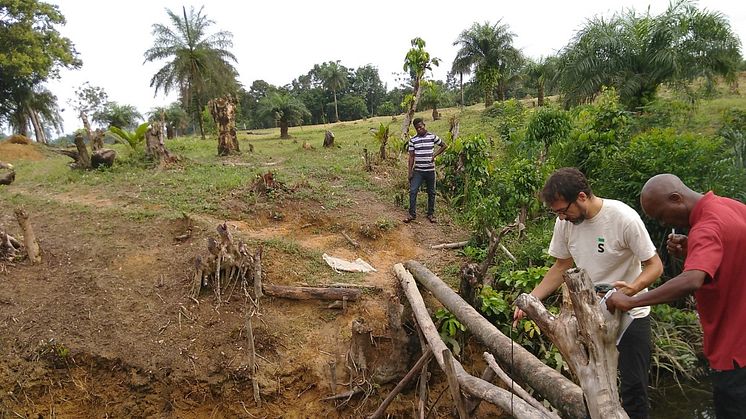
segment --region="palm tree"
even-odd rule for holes
[[[288,129],[291,124],[300,124],[311,117],[310,112],[300,100],[286,92],[281,91],[279,92],[272,92],[258,101],[257,115],[263,119],[270,119],[279,124],[280,130],[280,138],[284,139],[289,138]]]
[[[94,113],[92,117],[93,120],[108,127],[114,126],[123,129],[132,129],[138,126],[138,122],[144,118],[133,105],[121,105],[114,101],[104,103],[103,108]]]
[[[585,102],[592,99],[605,86],[614,86],[620,96],[620,101],[629,109],[639,109],[654,98],[658,86],[663,83],[683,84],[703,76],[709,83],[718,75],[732,80],[741,60],[740,42],[724,16],[717,12],[701,11],[687,2],[680,1],[671,4],[665,12],[658,16],[651,16],[648,12],[640,16],[632,10],[615,15],[608,19],[597,17],[590,20],[561,52],[558,77],[560,89],[567,105]]]
[[[325,88],[332,90],[333,94],[335,111],[335,122],[339,121],[339,116],[337,102],[337,91],[338,91],[346,86],[348,81],[347,76],[348,76],[348,72],[347,68],[339,64],[339,60],[335,62],[329,62],[322,64],[319,68],[319,76]]]
[[[556,72],[556,57],[552,56],[546,58],[542,57],[537,61],[529,60],[524,68],[524,74],[525,78],[524,82],[526,86],[536,89],[537,105],[540,107],[544,106],[545,90],[547,87],[551,86],[554,75]]]
[[[12,98],[13,103],[13,110],[9,118],[10,125],[15,132],[24,136],[28,136],[29,121],[33,128],[37,143],[48,143],[47,132],[44,126],[45,124],[49,127],[53,128],[58,132],[62,132],[62,118],[60,114],[56,96],[46,88],[38,86],[34,88],[27,87],[16,89]]]
[[[185,132],[188,124],[188,114],[183,110],[178,102],[173,102],[169,106],[155,107],[148,112],[149,122],[154,122],[159,121],[164,123],[166,127],[166,138],[171,139]]]
[[[236,80],[237,72],[230,62],[236,62],[236,57],[227,49],[232,47],[232,34],[227,31],[219,31],[210,35],[206,32],[214,22],[202,14],[203,7],[197,11],[191,6],[189,13],[183,8],[183,15],[179,16],[169,9],[166,10],[171,22],[171,27],[154,23],[152,32],[155,38],[153,46],[145,52],[145,62],[161,60],[170,60],[152,77],[150,85],[155,88],[156,95],[161,89],[165,95],[178,88],[183,108],[189,110],[199,123],[201,138],[206,138],[201,113],[208,99],[235,92],[238,85]]]
[[[462,32],[453,45],[461,45],[453,64],[453,71],[462,74],[474,73],[476,80],[483,89],[485,96],[485,107],[491,106],[493,102],[493,92],[501,79],[505,80],[509,69],[513,68],[520,59],[520,53],[513,45],[514,34],[510,32],[507,24],[503,24],[499,21],[493,25],[488,22],[482,24],[474,23],[471,28]],[[499,95],[504,96],[504,83]]]

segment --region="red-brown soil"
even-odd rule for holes
[[[350,375],[345,363],[353,320],[360,318],[373,328],[375,363],[380,367],[401,351],[388,338],[387,301],[397,293],[392,265],[413,258],[424,262],[434,270],[459,262],[452,251],[432,251],[430,245],[463,239],[467,236],[442,216],[437,226],[424,220],[407,225],[398,222],[405,214],[403,210],[382,202],[370,193],[356,196],[354,205],[327,210],[317,203],[287,198],[270,211],[254,211],[255,216],[226,221],[235,237],[254,246],[271,239],[294,244],[295,251],[265,244],[263,262],[266,282],[286,285],[351,282],[379,287],[380,292],[366,292],[360,301],[349,303],[346,311],[327,308],[328,302],[295,301],[266,297],[260,303],[260,317],[254,323],[262,406],[254,404],[248,359],[245,324],[247,308],[239,292],[219,306],[212,292],[204,290],[197,301],[189,298],[194,256],[206,254],[206,239],[212,236],[220,220],[194,213],[187,219],[169,220],[157,217],[136,219],[119,210],[123,203],[71,194],[44,195],[17,187],[14,191],[44,202],[43,208],[27,208],[43,252],[43,263],[32,267],[27,261],[1,266],[0,285],[0,418],[100,417],[287,417],[292,418],[361,417],[373,411],[396,382],[373,387],[368,397],[354,397],[345,403],[320,400],[331,394],[329,361],[335,361],[339,392]],[[379,270],[368,274],[336,274],[320,260],[321,252],[346,259],[363,258]],[[388,408],[393,417],[411,417],[415,405],[411,390]],[[0,202],[0,226],[13,235],[20,236],[11,205]],[[448,415],[450,402],[445,395],[435,416]],[[377,228],[376,219],[398,220],[392,227]],[[356,250],[340,233],[345,231],[362,245]],[[316,268],[309,268],[308,255],[319,255]],[[175,240],[191,228],[188,240]]]

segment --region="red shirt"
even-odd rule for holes
[[[717,196],[710,191],[697,202],[690,214],[689,220],[691,227],[688,237],[688,253],[684,265],[684,270],[699,270],[705,272],[709,277],[695,293],[700,320],[704,334],[704,352],[712,368],[718,370],[734,370],[734,361],[740,366],[746,366],[746,334],[743,329],[746,322],[746,205],[735,200]]]

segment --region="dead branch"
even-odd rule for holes
[[[407,270],[441,302],[462,323],[495,355],[504,363],[512,363],[513,369],[519,381],[528,385],[540,394],[559,410],[562,417],[571,418],[585,418],[587,414],[581,388],[555,370],[546,365],[522,347],[503,334],[499,330],[467,303],[446,284],[420,263],[408,260],[405,264]]]
[[[459,384],[455,369],[453,356],[450,350],[446,348],[442,351],[442,355],[444,366],[445,366],[444,371],[446,373],[450,394],[455,405],[460,419],[468,419],[468,414],[465,405],[463,396],[461,393]]]
[[[497,234],[491,229],[487,229],[487,234],[489,238],[489,244],[486,257],[479,266],[479,269],[477,278],[481,281],[483,285],[489,285],[490,280],[486,276],[487,271],[492,264],[498,247],[503,237],[514,229],[519,225],[517,223],[513,223],[506,226]]]
[[[341,233],[344,237],[352,246],[356,248],[360,247],[360,244],[356,241],[351,238],[346,232],[342,231]]]
[[[447,243],[436,245],[431,246],[431,249],[452,249],[461,248],[467,245],[469,241],[463,241],[459,242]]]
[[[263,284],[263,290],[265,294],[270,296],[290,299],[301,300],[317,299],[322,300],[342,300],[345,298],[349,301],[355,301],[359,299],[362,293],[361,289],[341,288],[329,288],[301,287],[285,286],[269,284]]]
[[[516,418],[546,418],[542,414],[522,400],[515,400],[509,392],[468,374],[458,361],[453,361],[454,371],[461,388],[466,392],[496,405],[509,412]],[[441,369],[445,369],[444,359],[442,355],[443,351],[448,349],[441,339],[437,329],[432,321],[419,291],[411,274],[406,270],[402,264],[395,264],[394,270],[410,304],[417,323],[422,331]]]
[[[258,367],[256,361],[256,357],[255,344],[252,323],[252,317],[256,314],[255,310],[247,310],[247,317],[246,326],[249,351],[249,369],[251,373],[253,392],[253,398],[258,408],[262,406],[258,381],[257,378]]]
[[[538,401],[519,385],[515,383],[513,379],[504,372],[497,363],[493,355],[490,354],[484,351],[483,356],[489,367],[508,387],[511,391],[537,409],[543,412],[545,416],[556,419],[561,419],[557,414],[546,409],[546,407]]]

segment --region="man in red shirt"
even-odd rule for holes
[[[704,352],[713,370],[713,395],[717,418],[746,418],[746,335],[743,324],[746,320],[746,205],[735,200],[718,196],[711,192],[703,194],[692,191],[676,176],[662,173],[648,180],[641,191],[641,203],[644,213],[668,227],[690,228],[689,236],[673,234],[669,236],[667,247],[671,254],[685,257],[684,272],[649,292],[630,297],[622,293],[614,293],[605,301],[609,310],[619,309],[625,311],[634,307],[674,301],[694,292],[704,335]]]

